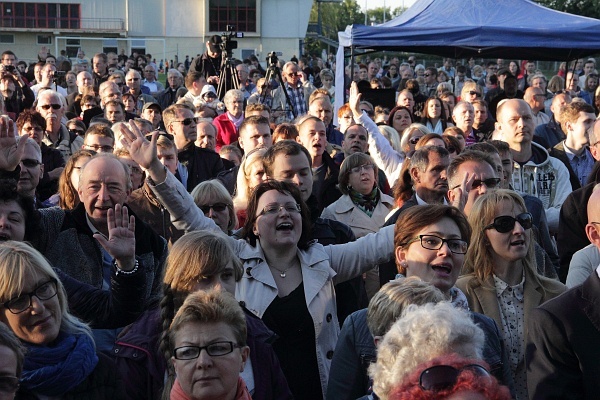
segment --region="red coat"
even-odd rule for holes
[[[217,117],[213,120],[213,124],[216,126],[218,131],[216,139],[216,151],[219,152],[222,146],[228,145],[233,143],[237,141],[239,136],[238,134],[238,130],[231,120],[228,118],[227,113],[223,113]]]

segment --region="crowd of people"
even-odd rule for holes
[[[257,57],[233,61],[239,83],[220,98],[217,91],[221,78],[221,36],[213,36],[205,43],[207,51],[175,68],[166,69],[167,82],[158,81],[159,67],[150,56],[97,53],[89,63],[82,51],[74,62],[42,49],[30,72],[10,49],[3,52],[0,67],[0,392],[0,398],[37,399],[460,399],[594,399],[599,390],[600,354],[600,310],[600,200],[598,165],[600,136],[598,75],[594,58],[562,65],[556,75],[548,78],[533,61],[469,60],[462,65],[445,58],[440,68],[417,63],[417,56],[368,59],[345,67],[345,82],[335,82],[334,61],[303,57],[281,62],[282,80],[269,80]],[[395,102],[374,104],[364,98],[381,88],[395,92]],[[343,86],[348,101],[334,113],[335,86]]]

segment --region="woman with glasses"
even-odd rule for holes
[[[482,95],[481,88],[476,82],[471,81],[467,81],[463,86],[461,93],[460,101],[465,101],[469,103],[473,103],[476,99],[482,99]]]
[[[394,399],[478,399],[482,397],[452,397],[453,390],[460,381],[462,385],[465,376],[477,377],[493,384],[503,396],[490,398],[510,399],[509,391],[505,388],[500,388],[496,381],[489,372],[487,363],[483,361],[485,334],[464,310],[457,309],[447,302],[422,304],[421,306],[409,305],[384,336],[377,349],[377,361],[369,367],[369,375],[373,380],[373,390],[379,399],[385,400]],[[454,364],[457,360],[466,361]]]
[[[218,291],[200,292],[189,295],[175,316],[168,332],[168,343],[171,356],[170,360],[175,370],[177,377],[170,392],[170,400],[201,400],[208,399],[231,400],[252,400],[244,380],[239,376],[247,367],[250,349],[247,345],[246,321],[242,310],[232,295]]]
[[[336,201],[323,210],[321,217],[342,222],[350,227],[357,238],[379,231],[385,222],[385,218],[394,206],[394,199],[380,191],[377,183],[378,169],[373,160],[369,155],[362,153],[354,153],[344,159],[339,171],[339,189],[343,195]],[[376,270],[372,270],[367,273],[365,285],[369,300],[379,289],[379,276]]]
[[[229,193],[220,181],[215,179],[202,182],[195,187],[191,194],[197,207],[203,212],[205,216],[212,219],[225,235],[232,235],[234,230],[238,225],[237,217],[232,199]]]
[[[246,220],[248,203],[252,190],[259,184],[267,179],[263,163],[263,158],[267,150],[266,148],[257,148],[249,152],[243,159],[240,165],[237,177],[236,193],[233,199],[233,202],[239,225],[243,226]]]
[[[17,398],[56,399],[54,398],[119,399],[124,398],[120,380],[112,362],[108,357],[96,351],[90,328],[69,313],[66,293],[62,283],[52,268],[41,254],[24,243],[8,241],[0,244],[0,321],[7,325],[27,349]]]
[[[566,288],[561,282],[540,276],[537,272],[532,231],[532,216],[528,213],[521,196],[512,190],[498,189],[480,196],[475,202],[469,216],[469,222],[473,230],[471,240],[472,244],[467,253],[463,274],[457,283],[467,297],[471,310],[482,313],[494,319],[501,331],[505,346],[509,355],[509,365],[514,379],[517,398],[527,399],[525,360],[525,333],[527,317],[532,309],[563,292]]]
[[[403,151],[406,155],[410,157],[415,150],[415,147],[420,138],[430,133],[431,133],[429,129],[423,125],[419,123],[413,123],[403,131],[401,138],[401,147]]]
[[[310,217],[298,187],[292,183],[269,180],[258,185],[251,194],[241,240],[230,239],[236,255],[242,259],[244,274],[236,289],[236,297],[279,336],[274,348],[295,399],[322,399],[326,390],[329,370],[339,330],[337,317],[334,284],[348,280],[360,275],[380,263],[388,260],[392,254],[391,227],[384,228],[375,234],[368,235],[353,242],[341,245],[324,246],[308,239],[310,234]],[[177,227],[186,231],[200,229],[219,230],[217,226],[190,204],[192,200],[181,183],[160,166],[153,147],[141,134],[124,131],[124,137],[134,158],[147,170],[152,181],[162,183],[152,187],[157,196],[170,213]]]

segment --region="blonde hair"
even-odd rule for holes
[[[208,204],[214,204],[220,202],[226,204],[229,212],[229,218],[227,230],[230,231],[237,227],[238,222],[232,199],[228,191],[219,180],[214,179],[201,182],[192,190],[191,195],[194,199],[194,203],[199,207]]]
[[[513,207],[518,208],[523,212],[527,212],[527,209],[521,196],[514,191],[506,189],[498,189],[487,192],[476,200],[468,217],[468,221],[473,229],[471,239],[471,243],[465,257],[462,274],[474,273],[479,282],[483,283],[494,274],[494,254],[488,238],[485,231],[485,227],[492,223],[497,214],[499,208],[502,203],[506,201],[511,203]],[[535,258],[534,240],[531,229],[524,231],[529,240],[529,245],[527,253],[525,257],[522,261],[524,268],[529,269],[531,273],[537,275],[537,270]]]
[[[52,279],[56,281],[58,301],[62,316],[61,322],[60,331],[70,334],[84,334],[93,340],[90,328],[85,324],[69,313],[67,299],[67,295],[62,283],[55,272],[52,267],[42,254],[26,243],[13,241],[7,241],[0,244],[0,303],[3,303],[22,294],[26,279],[32,276],[36,275]]]
[[[249,177],[252,171],[252,167],[256,164],[260,163],[264,169],[263,159],[267,151],[267,148],[257,148],[246,154],[239,167],[239,170],[237,176],[237,182],[236,193],[233,199],[234,208],[238,211],[242,210],[246,210],[252,190],[249,186]]]
[[[378,128],[380,132],[390,143],[393,149],[399,153],[403,153],[402,152],[400,141],[400,136],[398,132],[393,127],[386,125],[379,125]]]

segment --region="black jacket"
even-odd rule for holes
[[[190,192],[201,182],[211,179],[216,178],[219,172],[223,171],[224,167],[221,157],[215,152],[211,150],[198,147],[193,144],[195,143],[191,143],[178,153],[178,158],[180,163],[186,166],[188,172],[187,189]]]

